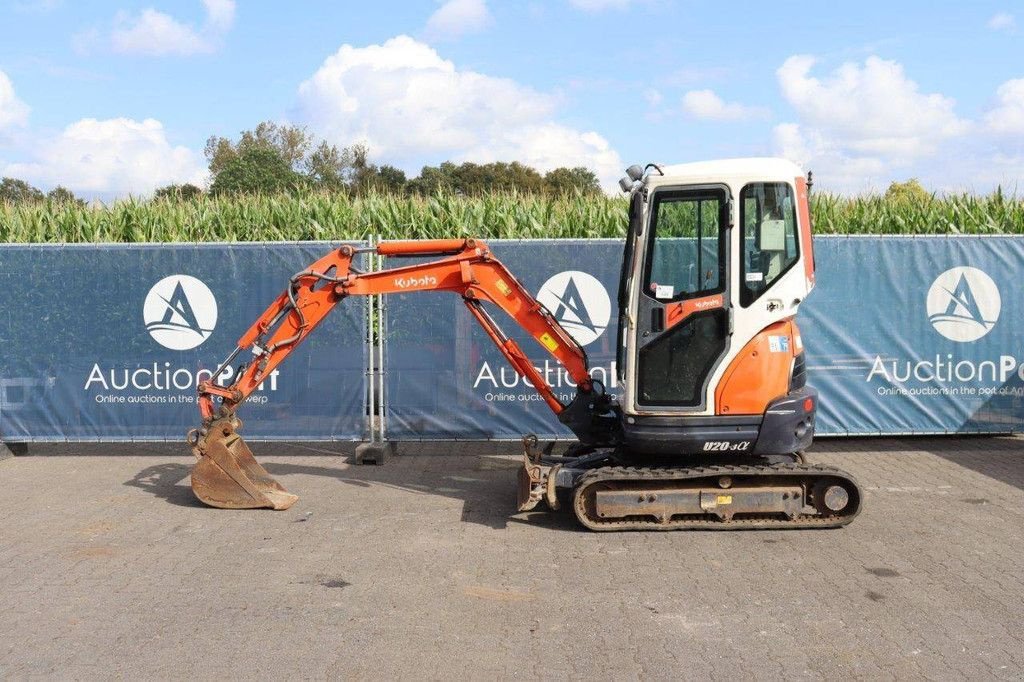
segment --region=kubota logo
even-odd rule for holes
[[[395,286],[402,289],[416,287],[437,286],[437,279],[433,276],[425,276],[420,277],[396,278],[394,281]]]
[[[544,283],[538,292],[537,300],[549,310],[555,318],[581,346],[586,346],[600,337],[607,327],[611,316],[611,302],[606,290],[599,280],[587,273],[579,271],[564,271],[553,276]]]
[[[932,284],[927,296],[927,309],[929,320],[936,331],[948,339],[958,342],[970,342],[982,338],[993,328],[999,317],[1001,309],[1001,297],[995,282],[982,270],[971,267],[962,266],[952,268],[942,273]]]
[[[147,330],[155,341],[161,345],[172,350],[189,350],[202,344],[214,330],[218,313],[216,300],[210,289],[199,279],[186,275],[172,275],[161,280],[152,287],[145,300],[143,314]]]

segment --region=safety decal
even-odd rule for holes
[[[549,351],[553,352],[560,346],[551,335],[546,332],[540,335],[539,340]]]
[[[777,353],[784,352],[788,353],[790,349],[788,336],[773,336],[769,335],[769,344],[770,352]]]

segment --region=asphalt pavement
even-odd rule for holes
[[[580,530],[569,513],[514,514],[516,445],[469,443],[402,445],[403,454],[381,467],[352,465],[353,444],[252,444],[257,457],[300,501],[287,512],[208,509],[193,500],[187,479],[192,460],[183,445],[32,445],[23,456],[0,460],[0,678],[410,678],[415,679],[570,678],[575,679],[1024,678],[1024,440],[1004,438],[936,439],[818,440],[809,460],[848,469],[867,490],[863,513],[841,530],[599,534]]]

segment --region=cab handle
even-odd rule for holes
[[[664,307],[652,308],[651,325],[651,332],[660,332],[664,330],[665,316]]]

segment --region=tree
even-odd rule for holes
[[[544,177],[545,190],[551,194],[559,195],[577,192],[588,195],[600,193],[601,189],[597,176],[594,172],[584,167],[565,168],[561,167],[549,171]]]
[[[66,204],[84,206],[86,202],[76,197],[71,190],[59,185],[46,194],[46,199],[51,202],[58,204]]]
[[[885,194],[886,200],[903,201],[918,204],[927,203],[932,199],[932,195],[922,186],[916,178],[912,178],[902,183],[895,181],[891,183]]]
[[[8,177],[4,177],[0,182],[0,203],[21,204],[42,202],[45,198],[41,191],[22,180]]]
[[[422,194],[431,194],[443,189],[467,195],[477,195],[498,191],[516,191],[530,193],[540,193],[544,188],[544,179],[539,172],[518,162],[498,162],[483,164],[467,162],[458,165],[446,161],[438,167],[424,167],[418,179],[412,182],[412,186],[415,191]]]
[[[337,190],[346,187],[348,178],[348,172],[351,167],[351,158],[347,151],[322,141],[309,156],[305,163],[307,174],[313,184],[318,187],[333,190]]]
[[[371,165],[362,172],[355,190],[358,194],[373,191],[383,193],[399,195],[406,193],[408,181],[404,172],[398,168],[388,165],[377,166]]]
[[[305,184],[305,177],[294,171],[289,163],[274,149],[262,146],[255,146],[244,150],[233,158],[227,160],[209,188],[212,195],[248,193],[274,194],[293,191]]]
[[[318,141],[303,127],[264,121],[251,130],[243,131],[237,143],[224,137],[212,136],[206,141],[205,152],[215,185],[220,174],[230,167],[237,169],[236,160],[254,150],[272,151],[272,155],[264,154],[258,157],[266,160],[280,159],[294,173],[301,176],[308,186],[331,191],[347,190],[355,193],[368,183],[379,184],[379,169],[368,162],[368,148],[360,144],[340,148],[325,141]],[[267,170],[266,175],[274,175],[281,170],[276,168]],[[250,155],[249,166],[257,157]],[[393,174],[388,176],[390,181],[394,180]]]
[[[175,200],[188,201],[199,197],[203,194],[203,190],[199,187],[189,182],[184,184],[171,184],[157,189],[154,194],[154,199]]]
[[[275,150],[292,170],[297,170],[302,166],[312,142],[312,136],[302,127],[265,121],[260,123],[252,130],[243,131],[237,144],[224,137],[212,136],[207,140],[204,151],[211,173],[215,177],[226,167],[229,162],[248,150],[259,148]]]
[[[450,162],[445,162],[439,167],[424,166],[421,170],[419,176],[408,183],[407,187],[410,192],[424,196],[434,195],[442,191],[454,191],[453,180],[455,165]]]

